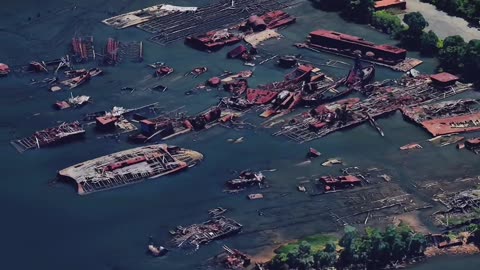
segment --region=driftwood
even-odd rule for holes
[[[371,209],[363,211],[356,213],[355,213],[351,216],[357,216],[361,214],[377,211],[390,208],[397,206],[401,206],[403,204],[399,203],[395,203],[395,204],[388,205]]]

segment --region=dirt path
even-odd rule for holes
[[[407,12],[413,12],[418,11],[422,13],[425,18],[429,23],[429,27],[427,27],[428,30],[432,30],[442,39],[448,36],[457,35],[462,36],[467,42],[472,39],[480,39],[480,31],[475,28],[469,27],[467,22],[462,18],[450,16],[444,12],[436,9],[433,5],[425,3],[420,2],[420,0],[407,0]]]

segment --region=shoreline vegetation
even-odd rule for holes
[[[386,10],[374,11],[375,0],[310,0],[315,8],[327,11],[333,11],[338,12],[343,19],[357,23],[364,24],[369,24],[376,29],[391,36],[394,39],[399,41],[399,46],[412,51],[419,51],[423,56],[436,57],[439,61],[438,72],[446,71],[457,75],[465,81],[480,84],[480,78],[476,75],[480,73],[480,40],[473,39],[467,43],[460,35],[449,36],[442,40],[432,31],[426,31],[424,30],[429,24],[420,12],[413,12],[405,14],[402,21],[397,15],[397,10]],[[451,1],[459,4],[465,2],[469,1],[467,0]],[[472,7],[473,10],[480,7],[480,1],[477,7]],[[442,0],[429,0],[438,3]]]
[[[383,231],[368,227],[362,233],[352,226],[345,226],[344,234],[340,237],[328,234],[315,234],[281,246],[274,251],[276,255],[263,265],[267,270],[283,270],[296,269],[300,270],[323,269],[388,269],[404,267],[434,257],[448,255],[471,255],[480,253],[480,225],[473,224],[464,229],[457,232],[447,232],[443,234],[435,234],[416,231],[408,223],[400,222],[399,224],[387,226]]]

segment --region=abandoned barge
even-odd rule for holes
[[[11,141],[11,143],[19,152],[23,152],[30,149],[39,148],[56,144],[64,142],[70,139],[81,137],[86,133],[82,126],[78,121],[70,123],[63,123],[59,126],[53,127],[38,131],[28,137]]]
[[[58,175],[62,178],[75,181],[77,186],[77,191],[79,195],[84,195],[99,191],[106,190],[140,182],[148,178],[154,178],[182,170],[195,165],[203,159],[203,155],[198,152],[174,146],[170,146],[165,144],[158,144],[130,149],[97,158],[77,164],[59,171]]]

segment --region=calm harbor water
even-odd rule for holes
[[[145,62],[164,61],[177,71],[162,82],[170,89],[164,93],[138,90],[130,94],[119,90],[125,86],[141,88],[152,81],[151,70],[143,64],[127,63],[105,69],[106,74],[74,90],[74,94],[91,95],[94,103],[77,110],[54,111],[50,105],[71,95],[69,91],[53,93],[29,84],[31,78],[43,79],[43,75],[16,73],[0,80],[0,144],[3,186],[0,192],[0,203],[3,217],[0,223],[0,268],[5,269],[164,269],[168,270],[193,269],[206,259],[220,251],[223,244],[255,254],[285,239],[293,239],[313,233],[337,231],[336,223],[308,214],[319,206],[335,207],[335,197],[311,198],[295,191],[298,177],[316,174],[336,173],[339,168],[323,168],[318,160],[306,167],[293,166],[303,160],[308,147],[315,147],[326,157],[341,157],[348,165],[381,167],[390,171],[394,178],[410,193],[412,180],[454,177],[479,173],[477,157],[468,151],[458,151],[453,147],[427,147],[413,154],[399,153],[398,147],[407,143],[426,140],[430,136],[419,128],[403,121],[399,113],[378,121],[386,135],[383,139],[367,124],[351,130],[336,133],[325,138],[301,145],[270,135],[272,130],[237,130],[217,128],[176,138],[167,142],[202,152],[206,158],[202,164],[186,172],[123,188],[82,197],[77,195],[72,186],[62,184],[48,185],[58,170],[88,159],[133,147],[123,137],[118,141],[90,132],[83,141],[19,154],[8,144],[12,138],[31,134],[35,130],[82,118],[85,113],[108,109],[114,106],[134,107],[158,101],[167,111],[186,105],[185,110],[193,114],[215,104],[223,92],[215,91],[188,96],[183,93],[200,82],[225,70],[238,71],[249,69],[237,61],[224,59],[229,47],[212,54],[199,52],[177,43],[161,47],[147,41],[145,45]],[[142,1],[121,0],[45,1],[20,0],[3,2],[0,9],[0,61],[17,67],[33,59],[51,59],[67,53],[72,35],[94,35],[98,48],[111,36],[123,41],[146,40],[148,34],[137,29],[114,30],[100,23],[111,12],[120,13],[156,4],[154,0]],[[207,218],[207,210],[218,206],[230,209],[227,215],[244,224],[244,232],[237,236],[212,243],[189,255],[176,251],[163,258],[151,258],[145,254],[146,243],[150,234],[161,244],[169,239],[168,230],[176,226],[200,222]],[[281,31],[283,38],[266,42],[262,49],[277,54],[303,54],[306,59],[319,64],[328,59],[347,60],[329,55],[296,50],[291,44],[304,40],[308,32],[320,28],[332,29],[364,37],[374,42],[395,44],[388,37],[364,26],[346,23],[335,14],[313,10],[307,2],[288,11],[298,18],[297,23]],[[257,201],[247,201],[244,193],[232,195],[222,192],[224,182],[233,176],[232,171],[247,169],[279,169],[268,173],[270,188],[264,192],[266,199]],[[252,86],[282,79],[287,70],[276,68],[273,61],[255,68],[255,76],[249,81]],[[420,265],[415,269],[445,269],[451,261],[444,258]],[[208,66],[208,73],[196,79],[184,79],[183,74],[197,66]],[[402,75],[380,67],[377,71],[377,79],[395,78]],[[454,258],[465,269],[480,262],[477,258]],[[418,69],[426,73],[432,72],[436,64],[435,59],[422,59],[426,62]],[[206,0],[170,1],[174,5],[201,5],[210,2]],[[323,67],[327,74],[338,77],[346,73],[346,69]],[[255,112],[244,117],[249,122],[260,122]],[[245,137],[243,144],[230,144],[227,139]],[[260,217],[256,214],[260,210],[266,214]]]

